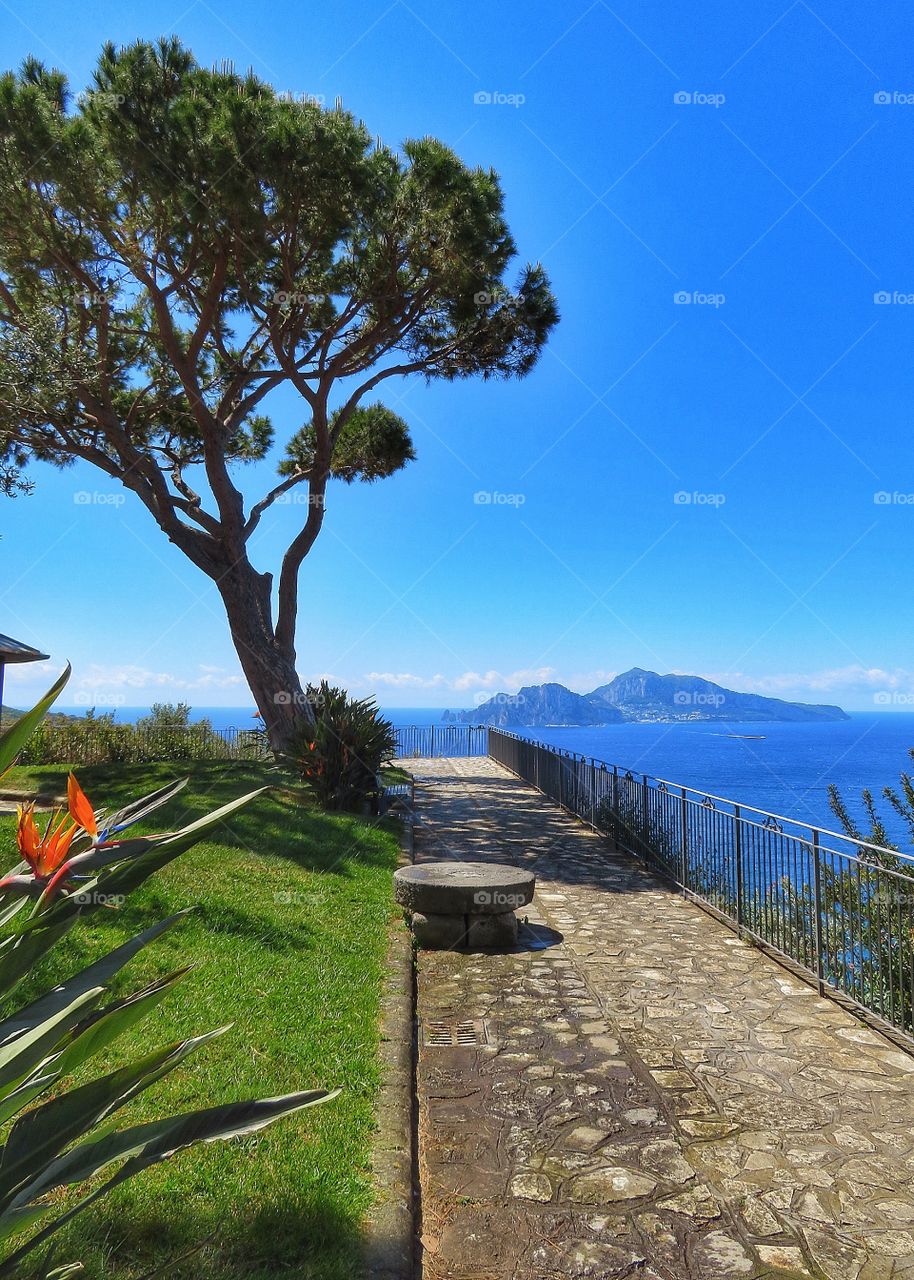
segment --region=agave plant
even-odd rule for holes
[[[189,971],[184,968],[115,1000],[109,996],[111,982],[142,949],[179,923],[185,911],[157,923],[0,1021],[0,1122],[7,1136],[0,1148],[0,1277],[35,1275],[32,1254],[75,1215],[127,1179],[191,1145],[255,1132],[279,1117],[331,1098],[337,1091],[316,1090],[219,1106],[118,1128],[115,1113],[203,1045],[230,1029],[225,1027],[154,1049],[113,1071],[74,1086],[70,1075],[151,1011]],[[109,815],[93,806],[71,774],[66,813],[53,813],[42,829],[31,803],[20,808],[16,836],[23,861],[0,880],[0,987],[4,1004],[25,976],[88,913],[123,897],[263,792],[254,791],[178,831],[152,836],[123,837],[124,830],[168,802],[185,783],[167,786]],[[70,677],[69,666],[45,697],[0,737],[0,773],[5,772]],[[74,1273],[75,1263],[58,1266],[45,1257],[36,1274],[59,1280]],[[62,1210],[54,1191],[82,1187]]]
[[[291,760],[312,796],[321,807],[328,810],[354,810],[373,801],[378,791],[378,777],[382,764],[395,755],[396,739],[391,723],[382,718],[373,699],[353,699],[346,691],[323,682],[318,686],[309,686],[307,692],[314,714],[314,724],[305,729]]]

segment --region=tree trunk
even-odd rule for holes
[[[257,573],[249,562],[243,561],[233,566],[219,577],[217,583],[226,611],[233,641],[244,673],[261,715],[271,748],[280,756],[294,749],[300,736],[313,721],[313,714],[296,670],[294,649],[277,644],[272,621],[271,575]]]

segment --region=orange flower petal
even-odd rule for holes
[[[97,836],[98,830],[94,809],[79,784],[74,774],[70,772],[68,779],[68,803],[69,813],[74,822],[91,836]]]
[[[21,856],[35,873],[39,854],[40,839],[38,829],[34,817],[34,802],[24,806],[18,806],[17,836],[17,845]]]
[[[65,860],[71,843],[74,837],[81,828],[75,823],[65,828],[66,818],[64,818],[50,835],[43,841],[38,860],[38,875],[47,876],[54,872]]]

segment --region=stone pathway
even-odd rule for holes
[[[661,1280],[804,1277],[832,1280],[914,1280],[914,1060],[727,930],[487,758],[416,761],[417,860],[448,857],[510,862],[536,870],[537,894],[527,914],[542,939],[563,935],[554,945],[504,955],[421,952],[419,963],[419,1134],[424,1280],[575,1280],[579,1277]]]

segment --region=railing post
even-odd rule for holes
[[[740,808],[738,804],[734,804],[734,847],[735,869],[736,917],[738,936],[742,937],[743,931],[743,885],[741,839],[741,823]]]
[[[817,828],[811,828],[812,832],[813,870],[814,874],[815,952],[815,964],[818,990],[821,997],[825,995],[822,917],[821,869],[821,855],[819,841],[819,832]]]
[[[688,830],[688,805],[685,787],[681,787],[680,812],[680,882],[683,889],[688,887],[687,834]]]
[[[642,794],[642,841],[643,849],[646,854],[650,852],[650,843],[649,839],[650,833],[649,810],[649,792],[648,775],[643,773],[641,790]]]
[[[613,768],[611,794],[612,798],[611,803],[611,809],[613,824],[612,830],[614,842],[618,845],[618,770],[618,766],[614,764]]]

